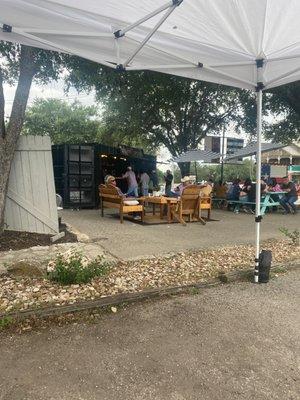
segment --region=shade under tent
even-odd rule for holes
[[[131,70],[152,70],[251,90],[257,92],[257,182],[260,182],[262,119],[262,104],[263,90],[300,80],[300,0],[294,0],[174,0],[170,1],[162,0],[84,0],[0,0],[2,30],[0,32],[0,39],[77,55],[116,69],[120,71]],[[256,225],[255,281],[258,282],[258,271],[260,247],[260,185],[256,184]]]

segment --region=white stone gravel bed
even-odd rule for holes
[[[132,261],[120,262],[112,267],[106,276],[94,279],[88,284],[63,286],[49,281],[45,278],[35,278],[8,276],[0,277],[0,313],[4,314],[12,311],[43,307],[50,305],[58,305],[71,304],[81,300],[89,300],[116,294],[141,291],[152,288],[191,284],[205,281],[216,276],[222,271],[226,272],[231,270],[248,268],[253,266],[253,259],[254,251],[253,246],[248,245],[232,246],[196,251],[182,252],[175,255]],[[284,240],[265,241],[263,248],[272,250],[274,264],[299,259],[300,255],[300,248],[293,246]]]

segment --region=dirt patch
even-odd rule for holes
[[[50,240],[51,235],[16,231],[5,231],[0,237],[0,251],[19,250],[29,248],[35,246],[47,246],[52,244]],[[55,242],[55,244],[64,243],[77,242],[77,236],[64,228],[65,236]]]

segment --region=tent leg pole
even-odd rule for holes
[[[195,160],[194,164],[195,170],[196,182],[198,182],[197,169],[197,163]]]
[[[255,222],[256,226],[255,247],[255,261],[254,282],[258,283],[259,264],[260,246],[260,226],[262,217],[261,216],[261,147],[262,125],[262,91],[260,88],[257,93],[257,140],[256,169],[257,167],[256,174],[256,201]]]
[[[221,164],[221,180],[223,184],[224,178],[224,161],[225,153],[224,155],[225,145],[225,126],[223,127],[222,142],[222,147]]]

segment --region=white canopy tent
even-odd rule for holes
[[[262,110],[262,96],[263,90],[295,81],[300,79],[300,0],[292,0],[121,0],[0,0],[0,23],[2,27],[0,39],[74,54],[120,70],[151,70],[257,91],[257,182],[260,182]],[[260,187],[258,183],[256,197],[256,259],[255,280],[257,281],[258,269],[260,226]]]

